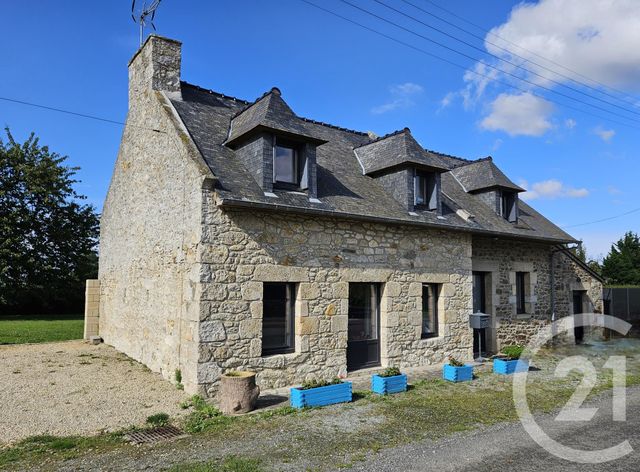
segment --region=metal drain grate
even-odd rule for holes
[[[174,426],[165,426],[147,430],[137,431],[126,434],[126,439],[135,444],[151,443],[166,440],[175,439],[184,435],[185,435],[181,430]]]

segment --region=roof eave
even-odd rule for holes
[[[302,134],[294,130],[289,130],[266,125],[264,124],[258,124],[248,130],[227,139],[223,144],[224,145],[232,148],[240,142],[261,132],[267,132],[283,136],[295,140],[307,142],[319,146],[328,142],[329,141],[305,134]]]
[[[422,221],[413,221],[394,218],[339,212],[333,209],[313,208],[298,207],[276,203],[267,203],[244,199],[227,198],[216,199],[216,205],[221,208],[256,209],[306,215],[326,216],[336,218],[342,218],[359,221],[374,222],[410,226],[414,226],[453,231],[512,239],[537,241],[552,244],[565,244],[578,242],[573,239],[552,238],[535,236],[528,236],[489,230],[467,227],[455,226],[443,223],[436,224]]]

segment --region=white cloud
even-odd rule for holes
[[[549,117],[554,107],[550,102],[529,93],[515,95],[502,93],[491,103],[491,113],[481,121],[480,126],[484,129],[494,131],[501,130],[512,136],[522,135],[533,136],[541,136],[552,127]]]
[[[450,106],[453,101],[458,93],[456,92],[448,92],[440,101],[440,107],[438,111],[439,111]]]
[[[608,193],[612,195],[619,195],[623,193],[620,189],[614,186],[610,185],[607,189]]]
[[[415,105],[414,98],[423,92],[423,87],[418,84],[407,82],[406,83],[393,85],[388,88],[392,98],[384,104],[371,108],[371,113],[376,114],[383,114],[398,109],[408,108]]]
[[[577,124],[577,123],[574,119],[568,118],[570,119],[566,119],[564,123],[566,128],[571,129],[573,129]]]
[[[391,93],[397,95],[404,95],[402,96],[412,95],[423,92],[423,87],[417,84],[410,82],[405,83],[391,86],[390,89]]]
[[[560,181],[555,179],[551,179],[534,183],[530,187],[527,181],[521,180],[518,184],[527,191],[520,196],[524,200],[544,199],[567,198],[582,198],[589,195],[589,191],[585,188],[576,188],[567,186]]]
[[[507,22],[490,31],[496,35],[520,46],[525,49],[518,48],[490,34],[485,39],[485,47],[492,53],[501,57],[520,60],[486,41],[512,51],[525,58],[558,71],[558,66],[544,62],[539,56],[549,59],[583,75],[611,86],[640,90],[640,38],[640,9],[636,0],[542,0],[536,3],[520,3],[514,7]],[[563,82],[567,80],[529,62],[526,67],[542,75]],[[562,74],[584,82],[584,77],[562,68]],[[527,78],[540,83],[549,83],[545,79],[532,75]]]
[[[616,133],[615,130],[611,129],[605,129],[600,126],[597,126],[593,131],[593,133],[600,137],[603,141],[608,142],[611,140]]]
[[[498,138],[498,139],[495,140],[492,147],[492,151],[496,151],[502,146],[503,142],[503,140]]]

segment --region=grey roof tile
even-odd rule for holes
[[[302,212],[373,221],[385,221],[400,224],[419,225],[497,235],[562,242],[575,240],[524,202],[520,202],[520,224],[513,225],[498,215],[475,195],[467,192],[449,172],[442,173],[443,216],[439,217],[431,211],[417,211],[415,216],[410,214],[372,177],[364,175],[353,148],[359,148],[374,141],[366,133],[354,131],[291,115],[290,121],[300,120],[309,135],[327,142],[317,147],[318,203],[309,200],[307,194],[281,191],[275,191],[277,198],[266,196],[251,174],[236,157],[234,151],[225,144],[231,120],[247,109],[249,102],[207,90],[182,82],[182,99],[172,98],[172,102],[213,174],[217,176],[216,189],[224,206],[242,206],[292,212]],[[468,168],[468,160],[429,151],[429,155],[436,156],[447,169]],[[456,210],[461,208],[472,214],[474,218],[466,220],[456,214]]]
[[[463,186],[467,192],[472,192],[496,187],[521,192],[525,190],[512,182],[495,164],[490,156],[486,158],[460,165],[451,171],[458,180]]]
[[[438,171],[446,171],[450,168],[438,155],[430,152],[421,147],[413,137],[409,129],[405,128],[377,139],[354,149],[367,175],[371,175],[383,170],[406,164],[411,164],[426,167]]]
[[[312,131],[305,121],[299,119],[281,97],[281,92],[275,87],[238,113],[231,119],[229,135],[226,144],[231,146],[242,137],[259,129],[268,129],[295,136],[302,137],[319,144],[325,141],[313,135]]]

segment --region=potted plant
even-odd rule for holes
[[[406,374],[402,374],[397,367],[390,367],[381,372],[383,373],[373,375],[371,379],[371,390],[375,393],[382,395],[397,393],[407,391],[407,378]]]
[[[443,365],[443,379],[453,382],[469,381],[473,379],[473,366],[465,364],[451,356],[450,356],[447,364]]]
[[[524,349],[521,345],[509,345],[503,347],[501,350],[501,356],[494,358],[493,367],[493,372],[498,374],[509,375],[518,372],[525,372],[529,370],[529,362],[520,359]]]
[[[343,381],[337,378],[330,381],[320,380],[305,381],[300,387],[292,387],[290,390],[290,405],[295,408],[300,408],[318,406],[323,406],[337,403],[348,402],[352,401],[352,383]]]

